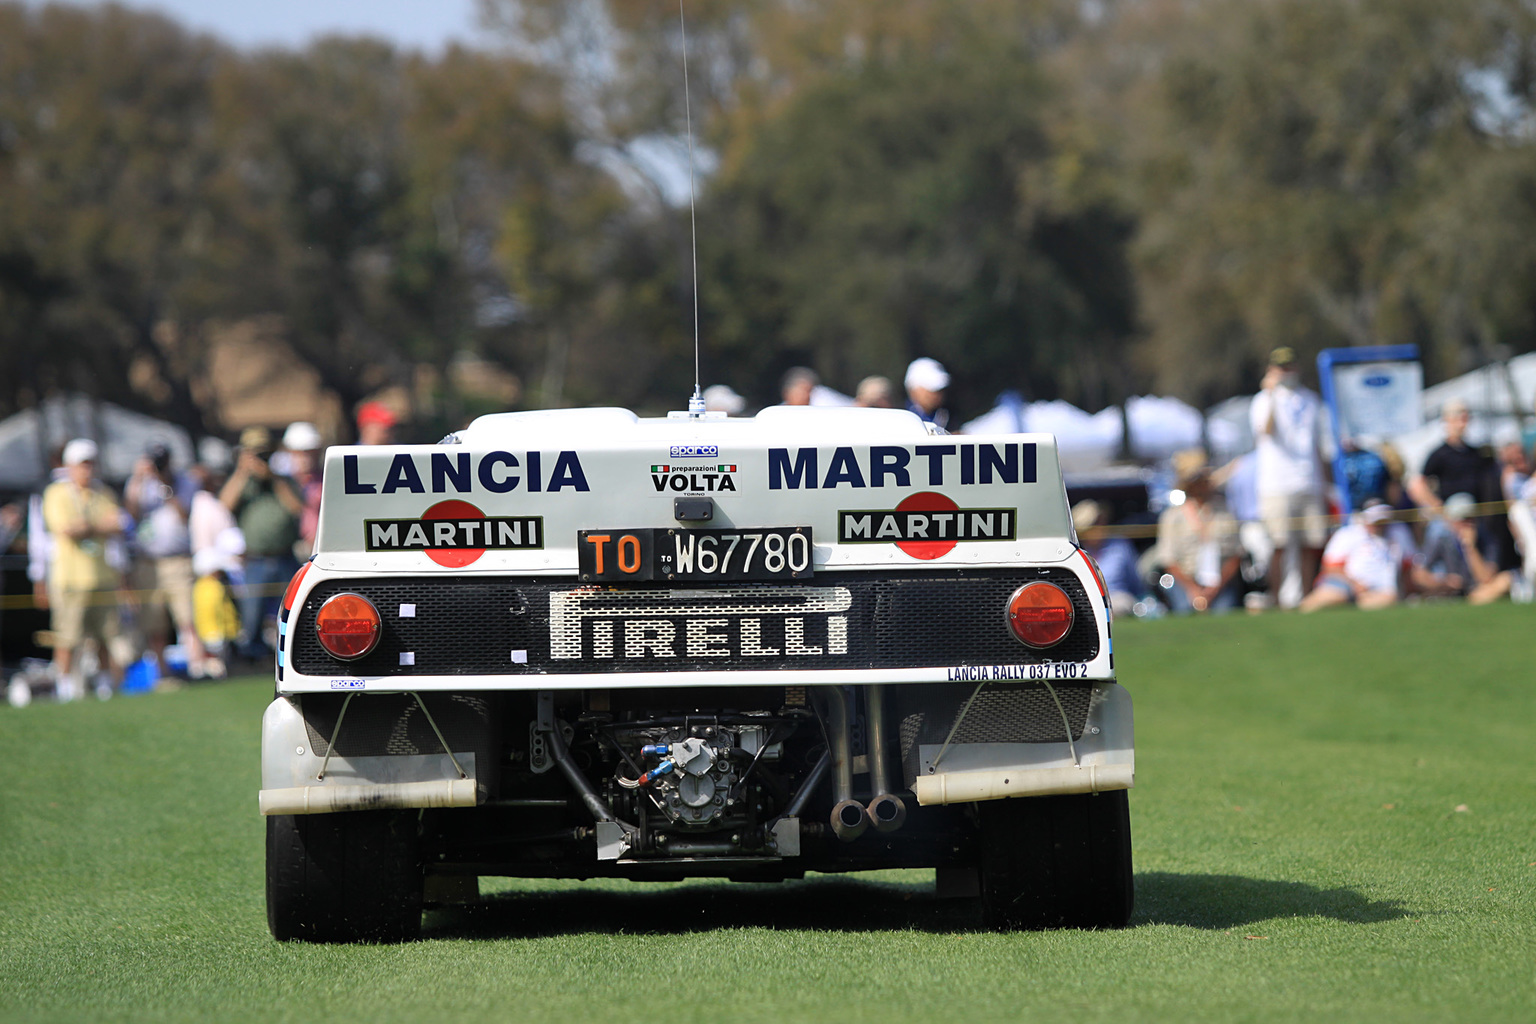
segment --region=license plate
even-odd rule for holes
[[[583,581],[727,581],[804,579],[813,576],[811,527],[775,527],[771,528],[717,529],[650,528],[578,531],[579,573]]]

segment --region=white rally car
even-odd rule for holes
[[[1134,771],[1131,700],[1115,680],[1107,600],[1096,567],[1075,541],[1052,435],[944,436],[905,411],[773,407],[745,420],[692,412],[645,420],[619,408],[487,415],[437,446],[336,447],[327,454],[317,551],[285,593],[275,699],[264,714],[261,811],[267,818],[268,923],[277,938],[398,940],[419,932],[423,903],[470,889],[478,876],[778,879],[878,867],[935,867],[940,894],[974,898],[991,927],[1121,926],[1131,913],[1132,883],[1127,793]]]

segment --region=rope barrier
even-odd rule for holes
[[[159,588],[143,590],[119,589],[92,591],[86,601],[93,605],[116,604],[126,606],[153,605],[166,599],[166,592]],[[1153,539],[1157,532],[1157,523],[1110,525],[1096,528],[1105,536],[1133,539]],[[286,591],[286,581],[257,586],[230,585],[235,597],[254,594],[265,597],[280,596]],[[0,595],[0,610],[27,610],[40,608],[32,594]],[[1422,508],[1394,511],[1389,521],[1410,523],[1423,522],[1441,518],[1440,514]],[[1506,513],[1510,505],[1509,501],[1500,500],[1473,505],[1467,518],[1477,518]],[[1349,516],[1327,515],[1331,529],[1347,523]],[[1302,517],[1287,519],[1287,525],[1305,525],[1309,519]]]
[[[1154,539],[1158,529],[1157,523],[1142,524],[1120,524],[1095,527],[1103,536],[1133,539]],[[1409,523],[1427,522],[1443,518],[1441,513],[1419,508],[1394,511],[1387,521]],[[1503,499],[1472,505],[1467,518],[1478,518],[1506,513],[1511,503]],[[1346,524],[1351,517],[1347,515],[1330,515],[1325,516],[1330,528],[1336,528]],[[1307,524],[1311,517],[1293,517],[1285,520],[1286,526],[1298,526]],[[1269,520],[1253,520],[1264,525]]]
[[[114,588],[86,592],[86,603],[90,605],[113,605],[135,607],[146,605],[153,606],[168,599],[167,592],[159,588],[135,590]],[[230,585],[231,592],[237,600],[244,595],[268,597],[281,596],[285,591],[288,583],[284,582],[256,586]],[[15,594],[0,597],[0,610],[24,610],[40,608],[33,594]]]

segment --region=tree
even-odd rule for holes
[[[1127,230],[1110,211],[1066,209],[1055,202],[1048,140],[1037,112],[1048,94],[1037,70],[1014,49],[977,43],[963,59],[876,64],[808,90],[761,131],[740,161],[724,172],[708,207],[702,251],[708,255],[707,293],[715,335],[764,393],[788,360],[809,360],[833,379],[851,382],[872,371],[899,376],[907,360],[926,353],[945,361],[956,375],[955,398],[964,408],[985,408],[1002,388],[1021,387],[1036,395],[1096,404],[1123,398],[1125,383],[1111,365],[1130,334],[1134,317],[1130,281],[1117,252]]]
[[[1253,386],[1268,348],[1285,343],[1308,355],[1328,346],[1413,341],[1425,348],[1433,377],[1463,369],[1465,353],[1491,357],[1493,340],[1531,348],[1533,291],[1508,273],[1530,263],[1529,138],[1487,116],[1492,95],[1507,109],[1529,111],[1534,13],[1518,3],[1442,4],[1426,0],[1355,0],[1327,5],[1295,0],[1205,0],[1195,4],[1152,3],[1124,8],[1082,65],[1123,83],[1100,110],[1105,124],[1117,125],[1121,188],[1140,221],[1133,252],[1149,327],[1148,354],[1159,388],[1207,402]]]
[[[169,344],[165,326],[187,322],[209,243],[209,223],[200,213],[218,160],[211,143],[208,85],[230,56],[212,40],[187,33],[163,17],[110,6],[94,11],[58,5],[39,7],[0,5],[0,382],[0,405],[10,410],[60,388],[76,389],[170,416],[201,433],[207,425],[193,390],[196,354]]]

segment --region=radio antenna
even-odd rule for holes
[[[689,85],[686,31],[684,12],[684,0],[679,0],[679,20],[683,62],[685,97],[685,120],[687,136],[691,241],[695,371],[695,390],[688,404],[688,412],[691,417],[701,417],[706,410],[701,391],[700,348],[699,283],[697,253],[697,237],[693,139],[691,125],[691,101]]]

